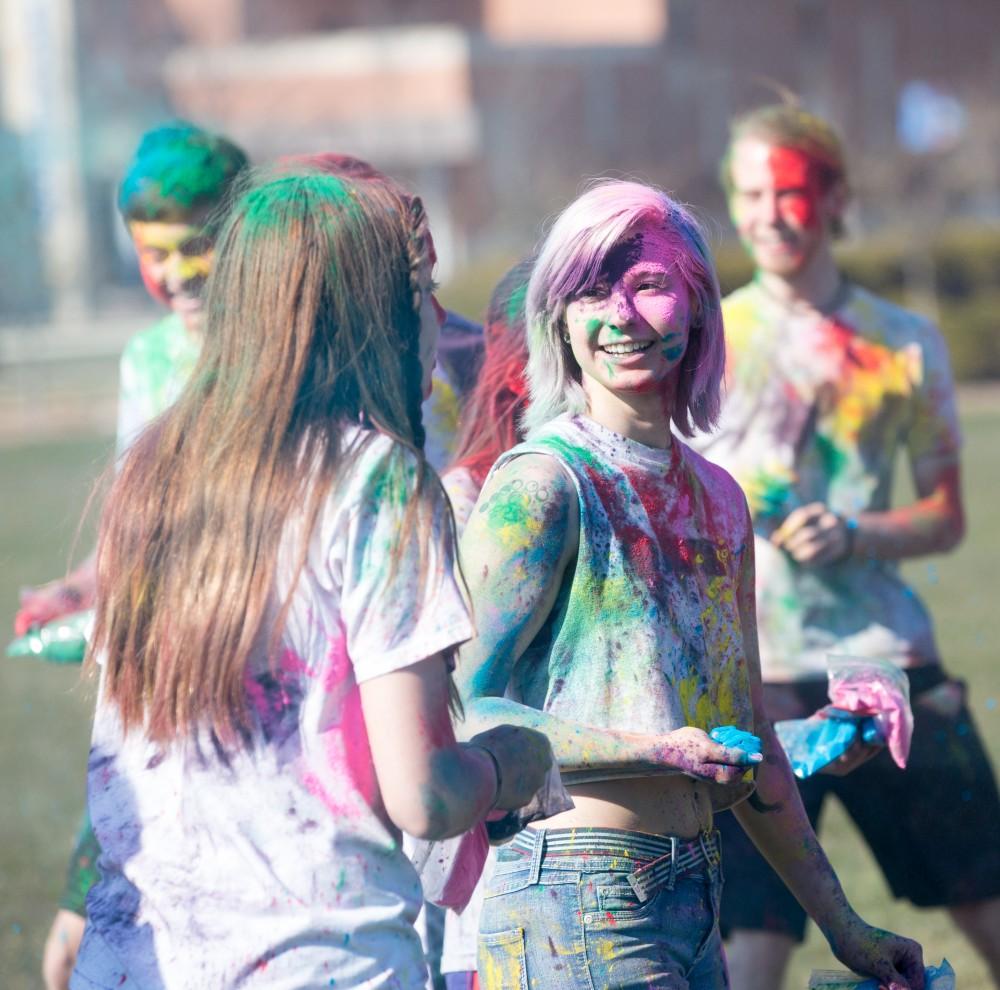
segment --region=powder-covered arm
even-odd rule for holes
[[[786,550],[795,561],[806,566],[823,565],[846,557],[896,560],[946,552],[954,548],[962,538],[965,526],[958,457],[954,454],[926,457],[912,463],[913,482],[917,497],[912,503],[880,511],[861,512],[850,521],[829,509],[824,503],[811,503],[793,510],[772,537],[772,542]]]
[[[856,972],[876,976],[887,985],[906,986],[919,990],[923,987],[923,968],[919,944],[866,924],[852,908],[831,865],[819,843],[803,807],[791,768],[770,724],[764,716],[754,594],[753,539],[749,521],[739,592],[740,612],[756,722],[755,732],[761,739],[764,762],[759,765],[756,776],[759,802],[744,801],[733,810],[742,827],[824,934],[837,958]]]
[[[584,726],[503,697],[516,662],[538,633],[553,607],[575,557],[579,538],[579,509],[575,487],[555,458],[546,455],[526,454],[510,460],[488,479],[460,543],[462,566],[470,592],[478,635],[461,647],[456,679],[467,714],[461,731],[465,736],[501,722],[537,729],[548,736],[561,769],[571,770],[645,765],[668,766],[707,779],[726,783],[739,778],[747,767],[746,753],[714,743],[702,730],[686,728],[660,736]]]

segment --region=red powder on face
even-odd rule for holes
[[[170,306],[170,298],[161,279],[156,273],[149,270],[148,263],[144,262],[140,254],[139,265],[139,270],[144,285],[149,294],[157,301],[166,306]]]
[[[778,198],[782,212],[799,227],[809,228],[817,226],[819,219],[818,204],[822,189],[817,177],[816,163],[812,157],[799,150],[777,146],[770,149],[768,163],[773,181],[775,194]]]

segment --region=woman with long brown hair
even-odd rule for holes
[[[175,405],[138,438],[117,475],[102,521],[98,560],[99,592],[93,650],[102,673],[89,770],[89,809],[102,849],[100,882],[89,895],[88,925],[71,987],[314,986],[423,987],[425,966],[412,924],[420,904],[419,881],[400,849],[400,829],[428,839],[462,833],[491,809],[522,806],[540,785],[549,763],[548,745],[540,734],[504,727],[457,746],[449,717],[451,652],[473,632],[454,567],[453,522],[439,482],[424,460],[420,406],[433,362],[437,336],[425,221],[419,199],[405,202],[385,186],[289,169],[248,186],[225,222],[208,291],[206,341],[190,384]]]

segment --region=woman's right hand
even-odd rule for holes
[[[739,781],[748,770],[760,761],[742,749],[725,746],[712,740],[703,730],[688,726],[659,737],[653,748],[653,762],[673,767],[689,775],[719,784],[731,784]]]
[[[83,597],[78,589],[67,582],[59,580],[36,588],[21,589],[19,609],[15,617],[14,626],[15,635],[22,636],[33,626],[41,625],[84,608]]]
[[[544,734],[531,729],[507,724],[501,724],[473,736],[467,744],[485,748],[495,756],[501,771],[501,786],[495,807],[504,810],[518,809],[527,805],[542,786],[554,759],[552,748],[548,739]]]

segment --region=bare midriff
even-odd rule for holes
[[[546,828],[611,828],[682,837],[693,837],[711,828],[713,818],[709,784],[679,775],[628,778],[573,785],[567,787],[576,807],[539,823]]]

